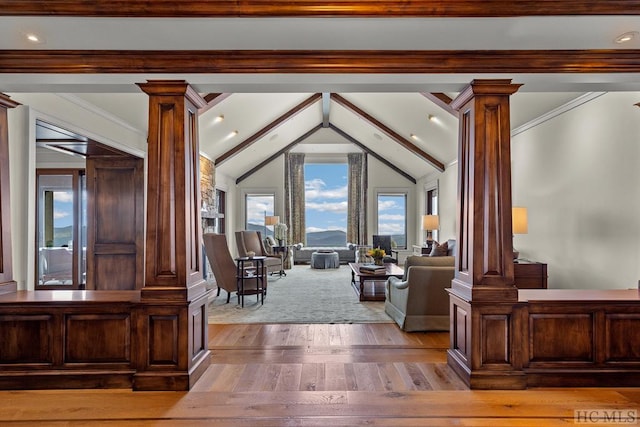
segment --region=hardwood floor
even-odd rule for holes
[[[0,391],[0,425],[5,426],[272,426],[488,426],[551,426],[573,424],[574,410],[613,409],[627,410],[640,408],[640,389],[624,388],[535,389],[523,391],[469,391],[446,365],[447,333],[402,333],[395,324],[279,325],[210,325],[210,347],[213,354],[212,365],[190,392],[134,392],[127,390]]]

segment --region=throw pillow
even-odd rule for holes
[[[433,241],[432,249],[430,254],[428,255],[432,257],[443,256],[447,256],[448,254],[448,242],[441,244],[435,241]]]
[[[266,237],[264,240],[264,244],[266,252],[270,255],[273,254],[273,246],[275,246],[275,243],[271,237]]]

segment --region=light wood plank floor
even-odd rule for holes
[[[603,409],[640,409],[640,388],[537,389],[522,391],[469,391],[446,365],[447,333],[402,333],[395,324],[357,324],[353,325],[210,325],[210,347],[213,354],[212,365],[190,392],[134,392],[126,390],[0,391],[0,426],[9,426],[270,426],[552,426],[573,424],[574,410]]]

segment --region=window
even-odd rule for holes
[[[308,246],[333,247],[346,245],[347,216],[348,202],[347,193],[348,167],[347,163],[307,163],[304,170],[305,182],[305,215],[306,241]]]
[[[36,266],[36,289],[82,289],[86,282],[86,233],[87,215],[86,180],[83,170],[37,170],[37,230],[36,235],[37,243]]]
[[[273,236],[273,227],[267,228],[264,217],[274,215],[275,194],[246,194],[245,199],[245,230],[260,231],[265,236]]]
[[[425,214],[430,215],[438,215],[438,192],[437,188],[432,188],[426,191],[425,204]],[[438,241],[439,236],[438,235],[438,230],[432,230],[432,236],[433,240]]]
[[[406,214],[407,208],[406,203],[407,197],[405,193],[379,193],[377,196],[377,215],[378,219],[377,230],[377,234],[382,235],[391,235],[392,247],[403,249],[407,249],[406,220]]]
[[[215,191],[216,204],[217,206],[217,211],[220,215],[217,219],[215,225],[215,232],[219,234],[225,234],[226,226],[225,222],[226,206],[226,192],[217,188]]]

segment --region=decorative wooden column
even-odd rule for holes
[[[149,97],[148,166],[145,270],[145,282],[141,294],[141,308],[136,318],[136,335],[140,350],[137,354],[134,390],[188,390],[208,367],[210,354],[207,348],[207,294],[202,272],[202,259],[199,178],[198,109],[206,106],[206,101],[184,81],[167,81],[159,80],[138,84]]]
[[[21,104],[11,100],[9,96],[0,93],[0,294],[11,293],[17,291],[17,283],[13,280],[12,259],[11,235],[10,196],[10,176],[9,172],[8,109],[16,107]]]
[[[517,302],[518,292],[514,284],[514,276],[511,219],[511,196],[509,96],[517,91],[520,86],[508,80],[474,80],[450,105],[459,112],[458,191],[457,224],[458,228],[455,276],[450,293],[451,328],[448,362],[468,384],[472,388],[525,388],[526,379],[521,369],[520,357],[516,354],[513,343],[515,331],[520,329],[513,315],[513,306]]]

